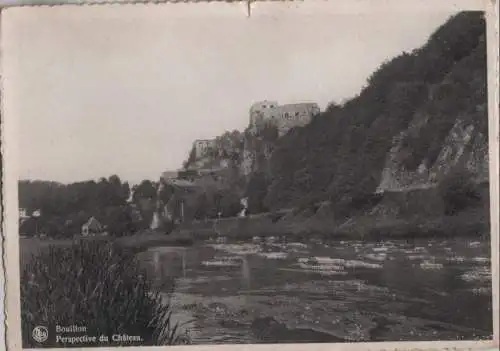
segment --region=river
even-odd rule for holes
[[[254,238],[245,242],[231,241],[221,238],[199,243],[190,248],[156,247],[139,254],[141,264],[148,269],[156,284],[163,284],[175,276],[176,286],[173,294],[164,291],[165,300],[170,299],[178,322],[187,322],[183,329],[193,344],[279,342],[403,341],[478,339],[492,338],[491,276],[489,242],[462,239],[442,240],[389,241],[368,243],[359,241],[303,242],[287,242],[272,238],[265,239]]]

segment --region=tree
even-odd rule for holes
[[[204,193],[199,194],[196,199],[194,205],[194,218],[198,220],[201,220],[209,217],[212,211],[210,211],[212,206],[213,209],[213,204],[211,205],[207,195],[206,192],[202,192]]]
[[[273,124],[269,122],[266,122],[259,128],[258,135],[264,140],[268,142],[275,143],[279,136],[279,132],[277,127]]]
[[[110,209],[120,208],[128,209],[127,200],[130,194],[130,188],[127,182],[123,183],[117,175],[113,175],[108,178],[102,177],[96,182],[92,180],[67,184],[39,181],[19,181],[19,190],[20,207],[26,208],[29,213],[39,209],[42,215],[38,220],[37,231],[42,232],[52,237],[70,237],[80,232],[83,224],[92,216],[105,223],[108,219]],[[23,230],[33,231],[34,219],[24,224]],[[141,188],[145,192],[151,188],[146,185]],[[130,227],[126,230],[130,232]]]
[[[128,182],[126,182],[122,184],[122,197],[126,202],[129,199],[131,192],[130,186]]]
[[[37,234],[39,224],[37,223],[38,219],[34,218],[27,218],[20,223],[19,227],[19,231],[20,235],[23,235],[31,237]]]
[[[243,209],[240,199],[234,192],[230,191],[219,191],[217,198],[217,207],[219,212],[221,212],[223,217],[232,217],[237,216],[239,212]]]
[[[120,178],[116,175],[111,175],[108,180],[108,185],[109,189],[107,191],[108,196],[110,196],[108,203],[113,206],[120,206],[125,204],[129,196],[129,188],[128,183],[122,184]]]
[[[320,206],[319,202],[317,198],[311,195],[310,196],[306,196],[299,201],[297,207],[296,212],[300,212],[307,211],[311,213],[309,214],[315,214],[318,210]]]
[[[159,200],[164,204],[168,203],[168,202],[173,195],[174,195],[175,189],[173,186],[165,183],[163,183],[159,192],[158,197],[159,195]]]
[[[192,147],[187,160],[184,162],[183,167],[185,169],[189,168],[189,166],[196,161],[196,157],[197,157],[196,153],[196,149],[193,147]]]
[[[267,209],[264,203],[264,200],[267,194],[268,182],[266,175],[262,172],[255,172],[251,177],[246,188],[245,195],[248,199],[248,209],[249,213],[259,213],[267,211]]]
[[[134,197],[133,201],[136,203],[141,199],[147,199],[156,200],[157,192],[156,188],[154,183],[149,180],[143,180],[140,184],[135,187],[134,190],[133,197]]]
[[[125,236],[131,234],[137,230],[135,225],[133,216],[132,212],[130,208],[126,206],[118,206],[116,207],[108,208],[107,213],[106,219],[107,227],[109,234],[118,237]]]
[[[461,170],[459,171],[451,172],[439,184],[438,189],[444,201],[445,209],[445,214],[449,215],[453,215],[468,208],[476,205],[480,202],[481,198],[478,187],[473,180],[472,174],[467,170]]]
[[[331,102],[327,104],[326,112],[331,113],[335,113],[341,111],[342,107],[341,105],[336,102]]]

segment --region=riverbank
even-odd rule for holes
[[[488,240],[490,228],[488,214],[483,210],[475,208],[453,216],[444,216],[432,218],[412,218],[406,219],[388,218],[384,219],[367,216],[360,216],[347,221],[340,225],[330,218],[313,217],[309,218],[294,217],[275,222],[272,215],[247,218],[233,218],[220,221],[214,226],[211,222],[196,223],[179,229],[168,235],[160,232],[150,231],[120,238],[102,237],[84,237],[71,239],[25,238],[20,238],[20,253],[22,266],[29,261],[32,255],[37,255],[52,246],[57,247],[68,247],[88,241],[114,241],[121,246],[137,251],[143,251],[150,247],[161,246],[192,246],[195,242],[221,236],[230,238],[247,239],[254,237],[279,237],[303,241],[319,238],[330,240],[352,240],[379,241],[395,239],[440,238],[466,237],[476,239]]]
[[[243,218],[228,218],[187,224],[181,229],[191,232],[194,237],[219,236],[246,238],[256,236],[290,236],[305,240],[311,236],[331,239],[376,240],[399,238],[406,239],[440,237],[453,237],[457,236],[478,237],[489,233],[489,188],[486,182],[478,187],[477,197],[471,201],[471,205],[453,214],[447,214],[442,196],[437,188],[418,189],[402,192],[385,192],[381,194],[374,194],[346,205],[345,215],[337,219],[331,204],[325,203],[311,205],[301,209],[258,214]]]
[[[365,240],[404,239],[440,237],[479,237],[489,233],[489,220],[482,210],[475,209],[452,216],[444,216],[435,218],[381,219],[375,217],[363,216],[349,219],[340,225],[332,219],[324,219],[313,217],[300,220],[296,218],[286,219],[275,223],[270,215],[256,218],[237,218],[219,222],[214,229],[212,225],[195,224],[191,227],[187,227],[183,230],[191,231],[193,238],[208,238],[214,236],[222,236],[241,239],[257,236],[261,237],[278,236],[295,237],[306,241],[308,237],[320,237],[334,240],[339,239]]]
[[[357,208],[343,218],[335,218],[329,204],[324,203],[313,210],[311,208],[277,211],[270,213],[255,214],[248,217],[223,218],[218,220],[198,221],[181,225],[170,234],[152,230],[140,232],[133,235],[116,238],[106,236],[78,237],[69,239],[25,238],[20,239],[22,261],[34,254],[50,246],[65,247],[87,241],[107,241],[112,240],[122,246],[139,252],[155,246],[192,246],[195,242],[217,237],[245,239],[256,237],[282,237],[305,242],[314,238],[333,240],[353,240],[376,241],[396,239],[438,238],[464,237],[488,240],[490,231],[489,192],[488,183],[483,183],[479,189],[479,200],[472,206],[452,215],[445,215],[442,197],[435,188],[414,190],[405,192],[386,192],[368,197],[364,203],[356,203]]]
[[[53,247],[62,248],[69,248],[87,243],[100,242],[104,244],[106,243],[113,242],[126,249],[130,249],[134,251],[141,251],[153,246],[191,246],[194,242],[193,236],[187,231],[182,231],[166,235],[162,233],[151,231],[147,231],[124,237],[119,238],[115,238],[107,236],[99,236],[77,237],[69,239],[34,238],[20,238],[20,256],[21,266],[28,264],[34,256],[38,256]]]

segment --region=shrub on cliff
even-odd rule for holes
[[[115,245],[83,241],[70,247],[51,247],[32,258],[22,271],[21,278],[21,315],[23,348],[41,347],[32,338],[32,331],[37,326],[48,327],[49,339],[41,345],[47,347],[80,346],[105,346],[157,345],[174,344],[177,340],[177,326],[171,324],[171,307],[163,302],[160,294],[153,291],[152,285],[145,275],[139,270],[138,262],[133,252]],[[83,326],[87,330],[82,333],[68,333],[62,336],[97,336],[104,335],[109,337],[109,343],[89,342],[69,345],[56,341],[55,325],[66,326]],[[113,334],[127,335],[141,338],[141,341],[127,342],[111,340]]]
[[[445,214],[452,215],[471,207],[475,206],[482,200],[479,192],[478,185],[474,183],[471,173],[465,170],[452,172],[445,177],[440,183],[438,188],[444,201],[445,209]]]
[[[272,223],[276,223],[277,222],[285,216],[287,214],[284,212],[276,211],[272,211],[272,212],[268,214],[268,218],[270,219]]]
[[[307,211],[311,215],[316,213],[320,207],[320,203],[321,201],[315,196],[310,195],[304,197],[299,201],[298,202],[297,206],[294,212],[297,214],[303,212]]]

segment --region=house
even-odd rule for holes
[[[103,232],[103,227],[101,223],[96,219],[92,216],[82,227],[82,235],[85,236],[97,234],[99,234]]]

